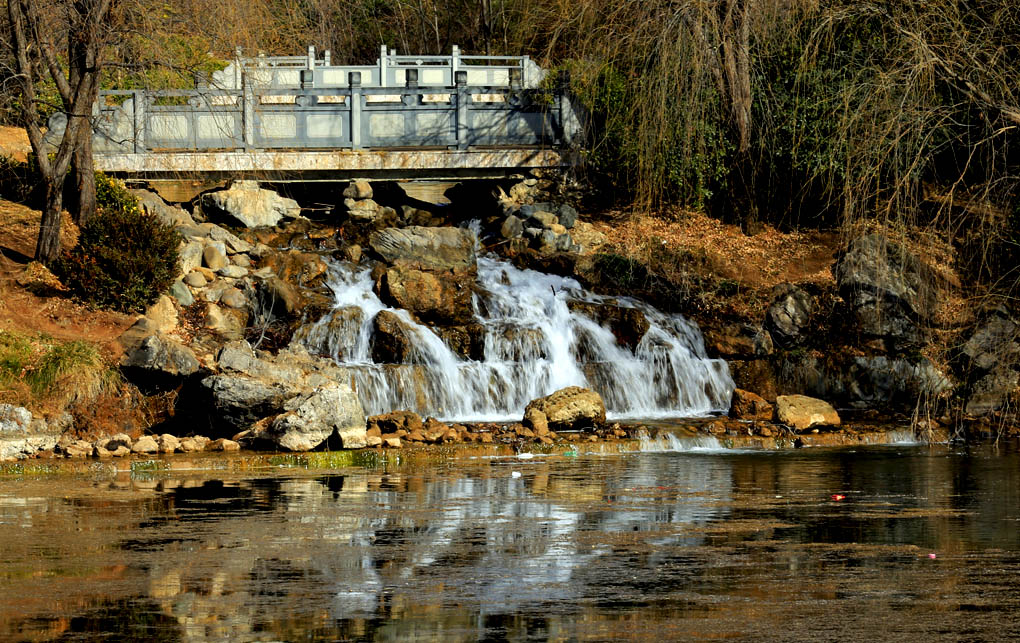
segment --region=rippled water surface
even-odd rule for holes
[[[138,470],[120,477],[77,475],[0,478],[0,640],[602,640],[751,639],[764,640],[1014,640],[1020,636],[1020,464],[1016,452],[893,445],[854,450],[747,451],[454,459],[425,465],[390,463],[325,472],[298,468],[252,468],[239,459],[226,469],[165,473]]]

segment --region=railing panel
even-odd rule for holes
[[[253,147],[267,149],[293,149],[350,148],[352,143],[348,125],[350,121],[350,90],[305,90],[267,90],[256,93],[254,116],[254,134]]]

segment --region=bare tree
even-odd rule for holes
[[[87,208],[77,207],[79,221],[87,218],[95,206],[93,167],[91,155],[91,113],[99,88],[100,38],[106,18],[109,14],[112,0],[63,0],[47,3],[36,0],[9,0],[7,4],[10,34],[9,45],[14,63],[15,83],[21,95],[22,120],[37,160],[43,184],[45,201],[35,256],[38,260],[48,264],[56,259],[60,250],[60,220],[65,179],[73,160],[78,176],[79,202]],[[41,102],[39,87],[47,76],[54,82],[61,101],[59,108],[67,117],[67,123],[56,152],[50,155],[44,145],[42,127],[38,119],[38,108]],[[68,42],[68,61],[64,66],[56,53],[56,42]]]

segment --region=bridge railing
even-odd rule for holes
[[[566,94],[504,86],[468,86],[466,69],[457,71],[454,85],[417,85],[418,69],[406,68],[404,87],[366,87],[361,84],[358,71],[349,73],[347,87],[319,87],[306,72],[304,88],[264,87],[245,77],[240,88],[160,91],[132,90],[100,92],[94,153],[98,155],[131,153],[260,150],[439,148],[465,150],[472,146],[497,147],[561,147],[571,143],[579,127]]]
[[[547,73],[527,56],[498,56],[462,55],[458,47],[453,46],[451,55],[400,55],[382,45],[379,57],[374,65],[334,65],[328,50],[318,59],[314,47],[309,47],[307,56],[270,56],[244,57],[239,54],[226,69],[213,74],[210,86],[219,89],[240,89],[242,80],[245,76],[254,84],[267,87],[301,87],[301,71],[311,71],[316,87],[345,87],[350,72],[360,72],[363,87],[404,87],[407,69],[416,69],[421,85],[450,86],[455,85],[455,76],[458,71],[466,71],[468,86],[508,86],[512,77],[516,75],[524,88],[536,88]]]

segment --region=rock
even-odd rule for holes
[[[785,396],[778,396],[776,402],[776,417],[778,421],[802,432],[812,427],[819,426],[839,426],[841,422],[836,410],[828,403],[822,400],[802,395],[789,395]]]
[[[225,309],[214,303],[207,303],[206,310],[205,328],[219,334],[227,340],[234,340],[243,338],[247,320],[245,310]]]
[[[128,191],[137,198],[143,212],[155,217],[165,224],[171,226],[195,225],[195,221],[188,212],[177,206],[172,206],[168,204],[157,194],[148,190],[140,189],[132,189]]]
[[[987,321],[977,327],[961,348],[961,355],[966,358],[967,366],[982,371],[990,371],[1000,363],[1013,364],[1020,363],[1020,326],[1004,311],[997,311]]]
[[[385,414],[373,416],[367,419],[367,427],[369,431],[376,429],[371,433],[380,435],[389,433],[394,435],[399,431],[403,431],[407,434],[414,432],[422,432],[425,428],[422,419],[418,414],[411,411],[399,410]],[[430,418],[430,430],[434,431],[436,421]],[[449,427],[442,425],[443,432]]]
[[[176,378],[189,376],[197,372],[200,365],[195,355],[190,349],[179,342],[156,330],[154,325],[147,318],[143,318],[122,334],[119,340],[125,352],[121,362],[122,368],[129,372],[134,371],[136,375]]]
[[[720,327],[702,329],[707,344],[712,348],[715,355],[726,358],[749,358],[767,356],[775,352],[770,332],[762,328],[748,324],[728,324]]]
[[[231,308],[238,309],[244,309],[248,306],[248,301],[244,294],[236,288],[229,288],[221,294],[220,301],[221,303]]]
[[[166,333],[178,327],[178,314],[171,298],[166,295],[161,295],[154,304],[147,309],[145,315],[152,323],[153,327],[156,331]]]
[[[768,422],[772,420],[774,411],[773,407],[768,402],[758,395],[752,392],[741,389],[735,389],[733,395],[728,417],[736,419]]]
[[[405,309],[424,320],[447,325],[469,323],[473,318],[473,311],[471,302],[474,282],[474,273],[469,271],[434,273],[408,268],[402,265],[398,265],[387,270],[381,284],[381,294],[384,301]]]
[[[512,239],[519,238],[523,235],[524,225],[522,220],[514,215],[510,215],[503,222],[500,229],[500,233],[504,239]]]
[[[208,238],[215,242],[224,244],[224,254],[233,254],[251,252],[254,248],[252,244],[240,238],[224,228],[212,223],[204,223],[199,226],[205,233]]]
[[[193,270],[185,276],[184,281],[188,286],[195,288],[204,288],[208,283],[203,273],[196,270]]]
[[[1020,327],[1004,308],[993,312],[991,316],[976,328],[960,349],[960,370],[967,376],[967,384],[964,390],[966,400],[965,411],[972,415],[983,415],[1008,405],[1011,397],[1017,394],[1020,365]]]
[[[197,241],[190,241],[183,244],[179,249],[179,261],[180,269],[182,274],[187,274],[202,264],[202,255],[204,247],[202,243]]]
[[[248,269],[235,265],[227,265],[218,269],[217,273],[222,276],[228,278],[237,279],[245,277],[248,273]]]
[[[809,354],[777,360],[774,379],[786,391],[795,391],[839,402],[846,405],[861,408],[913,408],[920,397],[934,399],[948,394],[953,387],[948,377],[927,359],[889,358],[883,355],[868,357],[835,353],[824,357]],[[740,388],[754,388],[766,395],[767,384],[760,382],[752,383],[739,376]]]
[[[565,227],[557,223],[553,223],[545,226],[545,228],[551,231],[557,235],[557,239],[566,235],[569,240],[569,236]]]
[[[95,450],[91,443],[81,440],[71,440],[68,444],[58,445],[61,451],[68,457],[78,458],[89,457]]]
[[[571,206],[567,204],[561,204],[557,212],[559,223],[567,229],[570,229],[574,227],[577,221],[578,215],[577,211]]]
[[[534,400],[528,404],[525,410],[525,425],[535,429],[541,421],[541,415],[544,415],[548,429],[555,431],[572,430],[590,430],[604,426],[606,421],[606,412],[604,403],[599,393],[573,385],[557,391],[545,397]]]
[[[485,333],[484,328],[479,324],[471,324],[452,326],[433,326],[432,331],[440,337],[449,349],[463,359],[478,361],[484,361]]]
[[[178,302],[183,307],[188,307],[194,303],[194,298],[191,292],[185,284],[181,280],[177,280],[172,285],[170,289],[170,293]]]
[[[206,246],[202,252],[203,264],[213,271],[217,271],[223,268],[227,265],[227,260],[223,253],[214,246]]]
[[[402,261],[407,267],[422,270],[452,270],[475,269],[476,263],[475,247],[476,241],[474,233],[466,229],[445,227],[435,228],[412,226],[405,228],[388,228],[373,232],[368,240],[372,249],[390,264]]]
[[[159,445],[153,436],[145,435],[136,440],[131,447],[131,452],[138,454],[153,454],[159,452]]]
[[[336,366],[331,360],[313,358],[303,351],[282,350],[275,356],[256,356],[246,341],[230,342],[218,353],[217,362],[221,374],[208,377],[200,382],[210,397],[208,405],[209,418],[213,425],[220,425],[221,431],[217,437],[231,436],[261,421],[265,421],[265,439],[273,440],[292,430],[311,434],[324,429],[310,413],[319,413],[330,400],[338,404],[334,410],[346,413],[345,409],[352,409],[357,400],[349,384],[351,377],[349,372]],[[298,412],[308,395],[331,390],[327,399],[313,398],[308,409]],[[344,429],[343,414],[337,416],[335,426]],[[280,419],[287,414],[294,416],[287,420]],[[357,436],[347,435],[348,443]]]
[[[234,286],[224,280],[210,285],[199,293],[201,299],[209,303],[218,303],[223,293]]]
[[[846,301],[855,317],[861,334],[882,341],[888,350],[900,350],[921,345],[927,336],[924,328],[934,314],[938,298],[939,282],[933,270],[906,249],[878,234],[855,238],[838,258],[833,270],[841,297]]]
[[[370,198],[359,200],[348,198],[343,201],[348,215],[353,221],[359,223],[380,224],[391,225],[396,222],[397,215],[394,209],[386,206],[382,206]]]
[[[371,199],[373,196],[373,190],[371,184],[367,181],[357,180],[352,182],[343,190],[343,195],[345,198],[356,199]]]
[[[360,262],[362,255],[362,247],[357,244],[352,244],[343,248],[342,252],[345,259],[350,262],[356,264]]]
[[[205,450],[204,449],[207,442],[203,442],[203,441],[193,437],[186,437],[180,441],[180,451],[187,453]]]
[[[260,281],[256,291],[260,305],[280,316],[296,314],[301,308],[303,304],[303,298],[295,287],[278,277],[274,276]]]
[[[283,218],[295,218],[300,216],[300,207],[295,200],[282,197],[274,191],[259,188],[257,181],[245,181],[234,181],[229,189],[202,195],[201,203],[203,212],[208,217],[219,218],[251,228],[277,225]]]
[[[212,441],[207,444],[205,448],[207,450],[215,452],[219,452],[240,451],[240,443],[229,439],[221,438]]]
[[[181,449],[181,442],[176,436],[169,434],[161,434],[158,439],[159,453],[173,453]]]
[[[977,377],[969,386],[966,395],[965,412],[971,415],[985,415],[1016,401],[1015,397],[1020,390],[1020,373],[1007,365],[1002,365]]]
[[[796,286],[787,283],[776,286],[772,292],[772,301],[766,313],[765,326],[774,342],[785,348],[794,348],[803,342],[813,308],[812,297]]]
[[[401,448],[402,446],[401,440],[399,437],[391,436],[384,436],[382,439],[382,445],[387,448]]]
[[[34,420],[31,412],[24,408],[8,404],[0,404],[0,461],[27,458],[40,451],[53,449],[57,445],[60,434],[59,429],[41,420]]]
[[[252,267],[252,263],[248,256],[244,254],[235,254],[230,257],[231,262],[235,265],[245,269],[249,269]]]
[[[373,322],[372,355],[374,363],[412,363],[416,350],[414,344],[415,330],[392,311],[384,310],[379,312]]]
[[[278,383],[265,381],[248,376],[236,375],[215,375],[203,379],[201,384],[210,394],[212,399],[211,410],[219,421],[224,423],[236,431],[247,428],[259,419],[282,412],[284,402],[288,396],[288,387]]]
[[[649,329],[650,325],[643,312],[637,308],[612,304],[587,302],[579,300],[570,300],[567,305],[571,310],[597,322],[611,331],[620,345],[628,347],[633,351]]]
[[[118,433],[107,438],[101,439],[96,442],[96,446],[102,447],[112,452],[122,448],[127,449],[129,452],[133,444],[133,440],[126,433]]]
[[[289,283],[300,286],[313,287],[321,284],[328,271],[328,266],[319,254],[292,250],[281,252],[271,253],[263,258],[262,265],[271,268],[280,278]]]
[[[352,390],[335,383],[331,383],[313,392],[296,397],[286,404],[287,411],[275,419],[266,432],[280,448],[292,451],[308,451],[324,445],[331,437],[339,438],[339,447],[347,449],[367,447],[366,421],[360,403]]]

